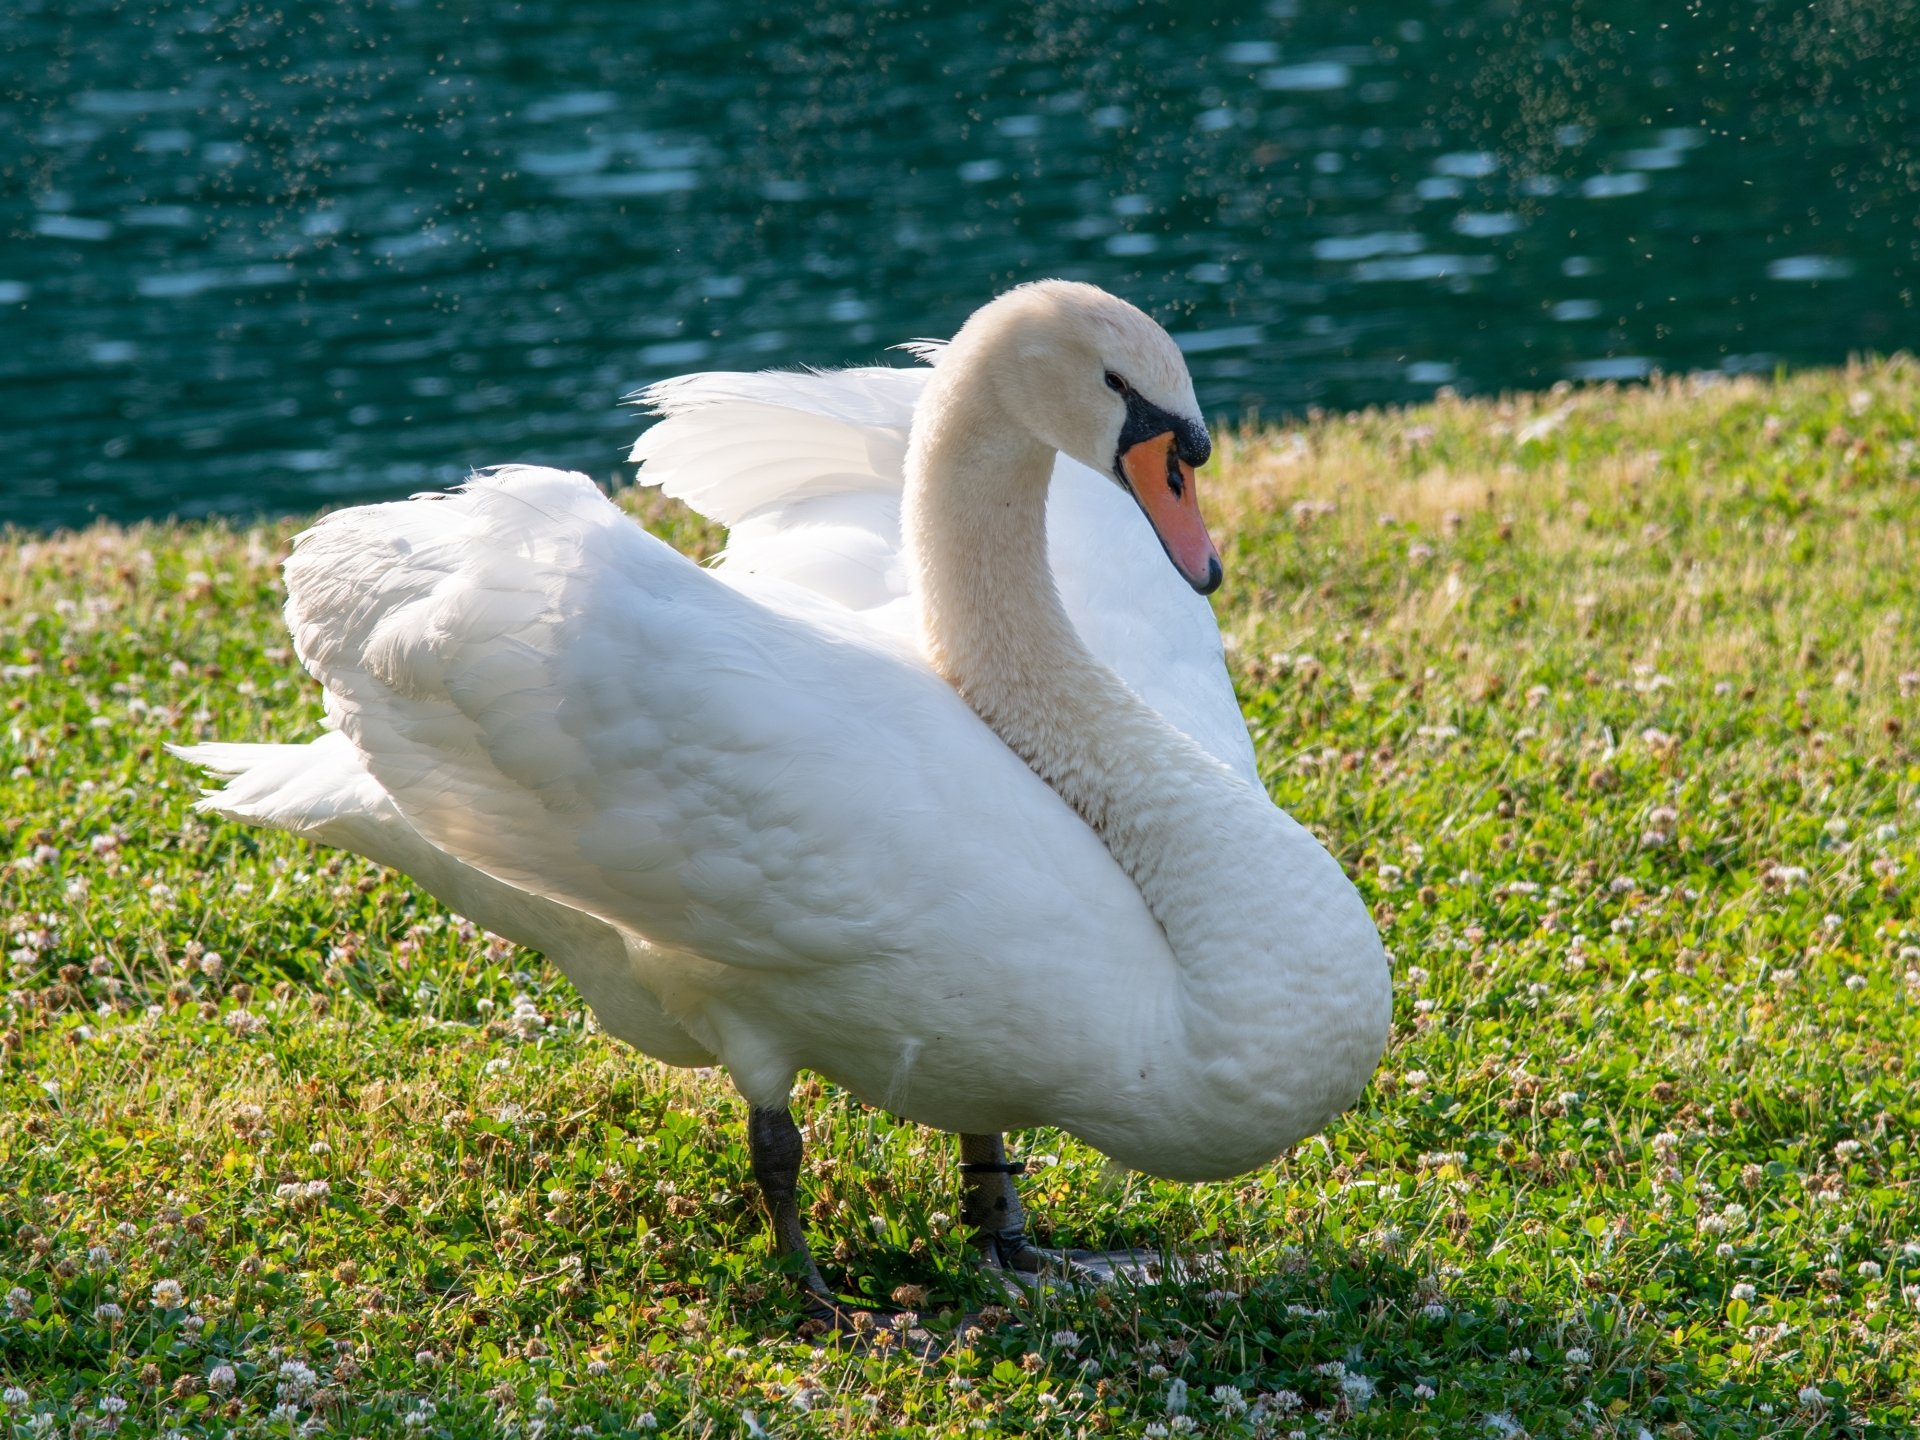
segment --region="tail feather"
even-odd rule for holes
[[[192,745],[166,745],[167,750],[176,757],[207,772],[212,778],[224,781],[233,779],[272,757],[274,752],[297,750],[305,747],[294,745],[211,742]]]
[[[496,880],[432,846],[409,825],[388,793],[373,779],[346,734],[330,732],[311,744],[212,744],[168,746],[177,757],[227,781],[223,789],[208,791],[195,807],[238,821],[292,832],[317,843],[351,851],[407,875],[445,905],[488,930],[548,955],[574,980],[608,1031],[667,1063],[684,1066],[713,1064],[712,1052],[694,1041],[648,992],[634,983],[627,956],[630,942],[612,927],[566,906]]]
[[[175,756],[226,782],[223,788],[205,792],[194,808],[240,821],[317,837],[343,820],[380,823],[400,819],[392,801],[365,768],[350,741],[343,735],[331,732],[310,744],[262,744],[216,743],[167,747]]]

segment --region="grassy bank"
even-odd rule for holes
[[[0,1052],[0,1378],[17,1433],[251,1433],[817,1435],[1888,1435],[1920,1425],[1920,916],[1920,716],[1920,371],[1899,363],[1789,379],[1446,404],[1225,439],[1206,494],[1229,568],[1218,612],[1274,796],[1329,839],[1375,907],[1397,966],[1396,1030],[1377,1083],[1325,1137],[1237,1185],[1146,1183],[1053,1133],[1022,1135],[1029,1199],[1059,1242],[1167,1244],[1224,1255],[1206,1279],[1112,1294],[1055,1296],[935,1362],[798,1345],[787,1291],[769,1284],[739,1105],[722,1076],[655,1068],[593,1030],[562,979],[361,861],[191,816],[197,782],[159,748],[167,740],[311,737],[318,704],[281,631],[276,566],[296,526],[146,528],[0,543],[0,916],[9,953]],[[965,1266],[951,1143],[809,1087],[814,1242],[837,1281],[938,1314],[991,1300]],[[682,544],[712,544],[682,516],[649,517]]]

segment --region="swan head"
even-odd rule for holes
[[[1210,457],[1211,443],[1182,353],[1164,329],[1136,307],[1090,284],[1043,280],[1014,289],[974,314],[955,338],[954,347],[987,350],[1000,408],[1042,443],[1110,478],[1137,502],[1176,569],[1198,593],[1209,594],[1221,584],[1222,564],[1199,511],[1194,471]]]

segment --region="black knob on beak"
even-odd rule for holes
[[[1175,426],[1175,448],[1179,458],[1194,468],[1202,467],[1210,456],[1212,447],[1208,433],[1203,425],[1189,420],[1179,420]]]

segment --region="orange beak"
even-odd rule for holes
[[[1130,492],[1140,505],[1175,568],[1199,594],[1209,594],[1221,584],[1222,568],[1218,552],[1209,536],[1198,508],[1194,469],[1174,452],[1175,436],[1170,431],[1142,440],[1120,453],[1118,466]]]

